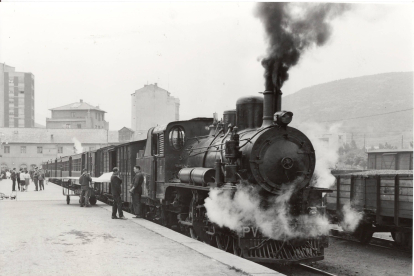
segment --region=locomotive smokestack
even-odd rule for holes
[[[282,93],[280,89],[282,82],[277,70],[274,70],[275,63],[269,60],[264,59],[266,60],[262,60],[262,64],[265,69],[265,90],[263,93],[264,97],[263,106],[263,121],[262,128],[273,124],[273,116],[276,111],[281,111]]]

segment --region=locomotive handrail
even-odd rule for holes
[[[275,125],[272,125],[261,129],[258,131],[256,131],[258,132],[251,137],[252,138],[247,139],[247,142],[237,148],[240,149],[250,142],[253,138],[263,131],[270,128],[275,127]]]
[[[217,144],[213,145],[203,147],[193,148],[184,149],[187,151],[191,151],[195,150],[200,149],[215,147],[218,148],[220,145],[224,145],[222,144]]]

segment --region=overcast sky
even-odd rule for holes
[[[26,3],[0,3],[0,62],[15,67],[18,72],[32,72],[35,76],[35,121],[45,126],[45,118],[50,116],[48,109],[83,100],[108,112],[106,118],[112,131],[131,126],[130,95],[145,84],[157,83],[181,100],[180,119],[189,119],[195,117],[211,117],[213,113],[235,108],[235,102],[240,96],[255,95],[264,89],[263,69],[258,61],[265,55],[267,46],[262,23],[254,14],[256,4],[250,2],[202,3],[145,3],[117,2]],[[354,8],[332,22],[333,34],[329,42],[323,47],[311,49],[304,54],[298,65],[290,70],[290,78],[282,89],[285,95],[313,85],[346,78],[389,72],[413,71],[413,4],[355,4]]]

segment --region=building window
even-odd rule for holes
[[[71,112],[71,117],[75,117],[75,112]]]
[[[81,128],[81,124],[77,124],[77,128],[80,129]]]
[[[67,124],[66,123],[65,128],[70,129],[71,128],[71,124]]]
[[[6,153],[10,153],[10,146],[4,146],[4,151],[5,155]]]
[[[63,147],[58,147],[58,153],[63,153]]]
[[[43,148],[41,147],[37,147],[37,153],[43,153]]]
[[[21,146],[21,153],[26,153],[26,146]]]

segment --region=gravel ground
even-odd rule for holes
[[[315,264],[314,267],[336,274],[346,276],[350,275],[367,276],[401,276],[412,275],[412,255],[406,252],[390,249],[377,247],[369,245],[362,245],[358,243],[330,238],[330,245],[325,251],[325,260],[322,261]]]
[[[412,275],[412,257],[410,253],[367,245],[363,245],[354,242],[330,238],[330,243],[329,247],[325,249],[325,260],[310,265],[314,267],[327,272],[342,276],[403,276]],[[272,265],[266,265],[271,268],[288,276],[320,276],[320,274],[311,272],[299,267],[280,267]]]

